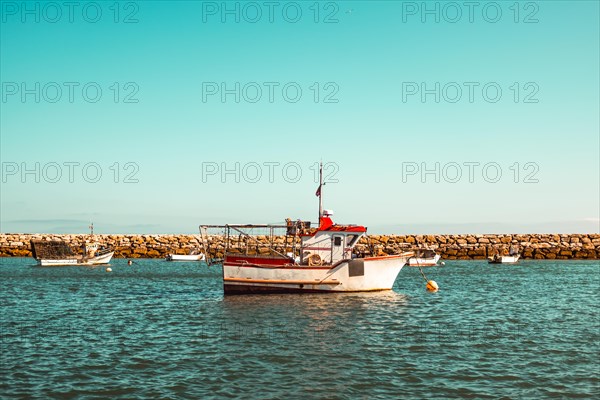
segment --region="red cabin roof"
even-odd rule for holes
[[[321,231],[342,232],[358,232],[363,233],[367,231],[366,227],[358,225],[342,225],[334,224],[330,217],[320,217],[320,224],[318,228],[310,231],[302,236],[314,236],[317,232]]]

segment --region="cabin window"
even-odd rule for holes
[[[347,247],[351,247],[355,244],[359,237],[359,235],[348,235],[347,238],[347,244],[346,242]]]
[[[342,238],[339,236],[335,236],[334,239],[334,246],[341,246],[342,242]]]

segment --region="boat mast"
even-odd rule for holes
[[[318,191],[319,201],[319,216],[317,221],[320,225],[320,219],[323,214],[322,194],[323,180],[323,173],[322,169],[323,165],[321,160],[319,168],[319,187]]]

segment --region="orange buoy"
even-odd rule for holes
[[[439,290],[439,286],[438,285],[435,281],[431,280],[430,279],[427,283],[426,287],[428,291],[432,292],[436,292]]]

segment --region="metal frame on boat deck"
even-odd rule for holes
[[[310,226],[310,222],[302,221],[288,221],[289,225],[265,224],[236,224],[214,225],[200,225],[200,233],[202,246],[207,258],[208,264],[218,262],[227,255],[234,258],[238,256],[246,258],[256,257],[269,265],[268,258],[278,261],[284,259],[293,264],[299,254],[301,248],[300,235]],[[216,249],[212,248],[208,229],[217,229],[222,231],[221,235],[225,238],[225,245],[222,254]],[[284,241],[280,244],[275,241],[275,236],[284,236]],[[260,241],[257,236],[269,237],[267,243]],[[262,232],[248,232],[243,230],[253,231],[258,229],[267,230]],[[237,236],[237,247],[233,242]],[[232,235],[232,231],[238,233],[238,235]],[[280,234],[275,230],[282,230]],[[281,265],[277,261],[274,265]],[[265,249],[262,253],[260,249]]]

